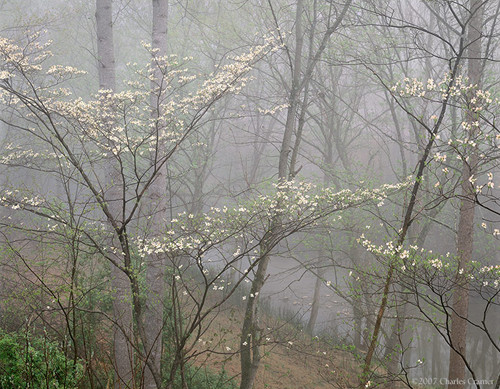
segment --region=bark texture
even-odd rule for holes
[[[146,280],[148,291],[145,307],[145,336],[144,343],[146,363],[144,370],[144,388],[149,389],[155,389],[161,386],[162,379],[161,374],[162,338],[164,317],[165,283],[165,275],[164,271],[166,264],[162,254],[151,256],[148,260],[146,275]],[[160,164],[165,151],[163,140],[165,132],[165,124],[161,117],[161,106],[164,87],[162,70],[156,63],[156,60],[160,65],[167,52],[168,0],[152,0],[153,13],[152,30],[152,47],[154,54],[152,65],[154,69],[154,78],[151,83],[151,114],[155,124],[155,133],[157,141],[157,148],[152,156],[155,166]],[[153,210],[152,234],[159,237],[165,229],[167,204],[168,204],[167,192],[167,178],[166,163],[159,168],[155,181],[151,187]]]
[[[114,91],[116,86],[114,45],[113,40],[112,11],[112,0],[96,0],[96,20],[97,46],[98,66],[99,88]]]
[[[456,287],[453,293],[450,334],[450,344],[451,342],[448,381],[448,389],[461,389],[466,387],[466,362],[467,320],[468,314],[469,300],[467,270],[472,259],[473,251],[473,241],[475,206],[475,194],[474,185],[468,180],[477,173],[478,154],[477,150],[473,150],[468,161],[464,159],[462,169],[461,198],[457,238],[457,252],[459,260],[459,269],[464,269],[463,274],[457,273],[456,278]],[[482,75],[482,61],[481,34],[483,19],[483,2],[479,0],[471,0],[469,4],[470,18],[467,37],[468,43],[468,74],[471,84],[480,86]],[[467,113],[467,122],[472,123],[478,120],[477,114],[473,111],[474,105],[472,105]],[[477,131],[477,127],[471,127],[470,139],[474,138]]]

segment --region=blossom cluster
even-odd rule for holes
[[[433,161],[441,165],[440,172],[434,171],[437,180],[434,185],[442,194],[444,190],[443,185],[453,190],[455,183],[448,174],[458,164],[469,163],[474,160],[474,165],[469,167],[474,171],[474,175],[466,178],[470,181],[471,188],[475,193],[490,196],[495,196],[492,191],[495,187],[492,171],[497,164],[500,147],[500,137],[497,133],[495,125],[500,106],[498,98],[494,98],[491,91],[481,89],[476,85],[470,83],[469,79],[459,74],[454,76],[447,72],[439,82],[429,78],[426,83],[414,78],[406,78],[392,86],[392,93],[397,96],[404,97],[417,97],[426,99],[426,104],[430,101],[438,101],[441,108],[443,101],[461,108],[462,121],[459,128],[452,128],[448,131],[445,126],[437,130],[438,116],[435,114],[430,117],[431,123],[427,128],[434,140]],[[429,105],[424,109],[429,110]]]
[[[189,134],[203,124],[201,119],[217,100],[228,94],[238,93],[244,86],[249,72],[256,61],[279,47],[274,37],[265,38],[263,44],[253,47],[249,52],[236,56],[188,90],[184,86],[199,78],[183,66],[190,58],[179,59],[175,56],[160,56],[152,49],[153,61],[145,66],[145,70],[136,72],[136,78],[128,83],[130,90],[119,91],[101,90],[89,99],[71,96],[70,89],[64,86],[64,82],[75,77],[83,77],[85,73],[72,66],[52,65],[44,62],[51,55],[48,49],[50,43],[39,44],[37,34],[29,38],[24,47],[6,38],[0,38],[0,100],[13,114],[13,119],[19,130],[28,133],[37,143],[10,145],[0,162],[11,165],[35,166],[46,171],[66,169],[63,174],[73,177],[76,181],[94,189],[87,192],[94,199],[87,202],[96,203],[104,196],[108,188],[119,184],[99,175],[100,171],[117,171],[116,179],[130,189],[123,200],[127,202],[140,201],[137,194],[149,185],[159,170],[186,139]],[[156,96],[157,106],[152,106],[152,95]],[[85,177],[74,177],[82,172],[86,172]],[[158,87],[152,87],[150,82],[155,82]]]
[[[449,253],[442,255],[435,254],[432,250],[427,250],[412,244],[405,248],[401,245],[397,245],[392,241],[385,242],[385,244],[376,244],[371,241],[362,234],[357,241],[368,251],[380,257],[386,258],[392,267],[398,270],[402,277],[407,276],[413,279],[416,277],[425,283],[427,283],[437,280],[442,283],[451,282],[455,282],[455,275],[460,275],[470,282],[476,281],[479,288],[489,286],[498,289],[500,285],[500,265],[481,265],[478,261],[473,261],[464,268],[459,266],[460,258]]]
[[[468,78],[461,75],[458,75],[453,78],[451,73],[446,72],[440,81],[429,78],[425,84],[417,78],[409,78],[407,77],[395,84],[391,89],[392,92],[402,97],[423,97],[427,95],[429,98],[435,94],[439,95],[440,100],[447,100],[452,97],[463,96],[469,94],[469,92],[475,88],[474,84],[470,84]],[[483,97],[487,95],[487,92],[482,92],[477,95]]]
[[[380,202],[394,192],[406,187],[408,183],[388,184],[371,190],[367,189],[354,191],[348,190],[336,191],[329,187],[323,188],[309,182],[286,181],[274,184],[275,191],[267,195],[261,195],[246,204],[233,207],[211,207],[209,211],[197,216],[184,212],[179,214],[171,220],[172,227],[166,231],[165,236],[161,238],[149,238],[139,242],[141,256],[145,256],[154,253],[164,253],[195,249],[203,245],[210,245],[234,235],[240,236],[243,231],[255,233],[256,228],[264,231],[277,215],[283,215],[283,224],[295,228],[306,225],[317,219],[336,211],[341,211],[350,207],[369,201]],[[235,256],[239,255],[241,251],[236,250]]]

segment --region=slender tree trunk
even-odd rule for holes
[[[163,255],[151,255],[148,259],[146,274],[146,282],[148,290],[145,306],[145,335],[144,344],[146,363],[144,370],[144,388],[149,389],[161,388],[162,379],[161,374],[162,338],[164,315],[164,302],[166,290],[164,269],[166,265]],[[167,192],[167,168],[166,164],[159,169],[156,180],[151,187],[153,212],[152,236],[160,236],[165,230],[168,199]],[[165,147],[163,140],[165,132],[165,124],[161,118],[161,108],[163,92],[163,75],[157,66],[154,70],[154,77],[151,83],[151,114],[156,126],[156,149],[152,155],[155,164],[159,163]],[[152,0],[153,11],[152,34],[152,49],[155,50],[154,56],[161,63],[167,52],[168,0]],[[155,66],[154,60],[152,66]]]
[[[323,280],[324,269],[321,266],[323,255],[323,250],[320,250],[318,259],[316,265],[316,277],[314,291],[313,300],[311,308],[311,312],[309,320],[306,329],[309,334],[313,334],[316,324],[319,311],[320,304],[321,298],[320,300],[320,295],[321,287]]]
[[[401,354],[403,350],[403,345],[398,346],[400,337],[405,329],[407,310],[407,304],[408,298],[400,289],[397,293],[401,298],[401,303],[396,306],[396,316],[395,323],[392,329],[391,334],[387,342],[384,358],[387,362],[387,369],[389,374],[394,375],[398,374],[400,370],[398,366],[401,359]],[[428,221],[421,229],[416,240],[416,245],[422,248],[432,225],[431,221]],[[443,201],[443,205],[438,207],[433,208],[429,216],[433,219],[437,216],[442,209],[445,203]],[[412,241],[413,239],[408,238]]]
[[[355,306],[357,305],[353,306],[353,328],[354,332],[353,343],[357,351],[358,350],[362,347],[361,338],[362,340],[362,321],[363,313],[361,309],[357,306]],[[361,304],[361,300],[357,297],[355,301],[356,301]]]
[[[115,374],[114,385],[115,389],[130,387],[133,379],[133,370],[134,362],[132,345],[133,337],[133,319],[131,303],[131,292],[129,279],[122,270],[112,265],[111,270],[112,286],[114,291],[113,310],[113,318],[115,322],[113,329],[113,359]],[[112,18],[112,0],[96,0],[97,53],[98,61],[99,89],[113,92],[116,88],[115,65]],[[122,205],[122,196],[121,192],[122,182],[119,172],[110,163],[110,169],[105,172],[107,182],[109,186],[105,194],[105,198],[111,213],[117,221],[121,221],[123,212]],[[110,244],[113,247],[122,247],[117,235]],[[115,261],[120,264],[124,264],[124,259],[119,255],[115,255]]]
[[[396,317],[393,329],[386,344],[386,348],[384,358],[386,361],[387,365],[386,365],[388,373],[392,376],[398,375],[399,369],[398,367],[400,360],[402,348],[400,344],[400,336],[403,330],[405,324],[406,314],[406,304],[404,301],[401,306],[396,306],[397,317]]]
[[[260,292],[264,284],[269,262],[269,251],[265,242],[261,247],[262,258],[259,263],[251,289],[247,304],[241,337],[241,378],[240,389],[252,389],[255,378],[257,373],[261,358],[260,349],[261,333],[261,329],[258,324],[258,301],[260,296]]]
[[[404,212],[404,218],[402,227],[398,239],[396,247],[401,246],[405,241],[408,230],[413,221],[413,213],[426,165],[435,141],[435,137],[438,133],[445,115],[449,102],[449,96],[443,100],[439,116],[432,129],[432,133],[427,142],[422,155],[417,164],[417,171],[408,204]],[[383,292],[376,319],[364,363],[363,372],[360,378],[360,383],[359,387],[363,388],[368,382],[370,373],[372,360],[378,343],[378,338],[387,304],[389,291],[393,280],[394,268],[394,262],[391,261],[385,278]],[[458,54],[451,73],[451,80],[448,85],[447,92],[454,86],[458,68],[461,63],[464,47],[464,39],[461,37],[459,45]]]
[[[439,363],[441,359],[440,354],[441,354],[440,349],[440,339],[436,330],[433,331],[432,340],[432,352],[431,367],[432,377],[438,377],[441,373]]]
[[[448,379],[450,383],[447,388],[460,389],[465,388],[465,383],[466,367],[464,359],[466,355],[467,323],[469,300],[467,270],[472,259],[475,206],[475,194],[474,185],[468,180],[476,174],[478,160],[477,151],[473,150],[468,161],[463,160],[461,189],[462,193],[457,236],[457,252],[459,260],[458,268],[465,270],[456,274],[456,287],[453,293],[451,318],[450,339],[451,344]],[[470,0],[469,7],[472,16],[468,28],[468,73],[470,82],[478,87],[481,83],[482,65],[481,33],[483,18],[483,2],[479,0]],[[471,108],[467,113],[467,121],[470,125],[478,119],[476,113]],[[472,125],[470,137],[472,140],[478,131]]]
[[[321,110],[321,121],[326,128],[322,131],[325,137],[325,142],[323,156],[324,163],[323,170],[323,185],[330,186],[333,180],[331,173],[333,166],[333,148],[332,139],[335,135],[333,134],[340,129],[334,126],[333,122],[334,108],[329,112],[328,108]],[[321,298],[320,295],[321,285],[323,281],[324,270],[321,266],[324,253],[323,247],[318,252],[319,257],[316,264],[316,276],[313,299],[310,317],[306,328],[311,335],[314,330],[318,316]],[[299,120],[299,130],[297,136],[301,135],[304,124],[305,113],[307,109],[307,99],[305,98],[302,104]],[[295,165],[298,153],[300,142],[296,140],[291,161],[291,171],[295,170]],[[309,57],[313,56],[310,48]],[[311,34],[310,45],[313,40]],[[307,96],[308,89],[305,92]]]
[[[293,135],[296,125],[297,110],[299,106],[301,92],[309,82],[315,66],[322,54],[330,37],[340,24],[350,6],[352,0],[346,1],[342,10],[333,24],[324,34],[320,44],[313,57],[308,60],[307,68],[302,73],[302,55],[304,40],[302,21],[304,9],[304,0],[297,0],[295,23],[295,32],[296,40],[293,64],[290,64],[292,68],[292,80],[289,97],[289,103],[282,142],[279,155],[278,180],[282,182],[293,178],[295,173],[291,168],[289,161]],[[261,255],[252,286],[254,297],[247,302],[247,307],[242,329],[241,362],[242,377],[240,389],[251,389],[253,384],[260,361],[260,332],[257,321],[257,308],[258,298],[265,281],[268,264],[270,260],[269,250],[273,246],[268,243],[273,241],[275,235],[279,232],[281,222],[277,216],[272,222],[268,235],[261,245]],[[251,343],[244,338],[250,335]],[[296,139],[297,148],[300,142]]]
[[[242,376],[240,385],[240,389],[252,389],[255,378],[260,362],[261,357],[260,352],[260,332],[257,321],[258,317],[257,312],[259,296],[262,288],[264,284],[268,266],[270,260],[269,249],[266,239],[264,239],[260,249],[262,255],[259,262],[251,288],[251,294],[248,299],[245,316],[243,322],[241,340],[241,352],[240,356],[241,372]],[[296,112],[298,105],[300,91],[299,91],[302,57],[303,37],[302,26],[303,0],[298,0],[296,8],[296,37],[295,58],[292,75],[292,84],[289,99],[289,104],[285,126],[285,130],[279,157],[278,177],[281,182],[287,180],[289,172],[288,156],[290,151],[292,136],[295,128]],[[269,235],[271,238],[278,224],[279,220],[273,220]]]
[[[449,367],[449,381],[452,382],[465,379],[465,367],[467,328],[467,322],[469,302],[468,281],[466,277],[468,267],[472,257],[473,245],[474,215],[475,211],[474,194],[472,186],[468,180],[475,172],[474,165],[464,164],[462,174],[462,196],[465,196],[461,201],[459,217],[459,223],[457,235],[457,251],[459,259],[458,269],[464,269],[463,274],[456,273],[456,287],[453,293],[450,334],[449,333],[451,343]],[[459,384],[451,384],[447,387],[457,389],[465,388],[465,385]],[[477,156],[471,156],[469,163],[477,164]]]
[[[114,292],[113,307],[113,318],[115,322],[113,330],[113,344],[114,353],[113,358],[115,373],[114,385],[115,389],[127,388],[132,386],[134,366],[134,351],[132,345],[134,341],[133,332],[133,317],[131,303],[130,281],[124,272],[112,265],[111,278],[112,276],[112,285]],[[122,257],[116,256],[116,260],[121,261]]]
[[[291,149],[292,137],[295,129],[297,109],[298,108],[300,92],[300,83],[302,68],[302,56],[304,35],[302,25],[303,0],[298,0],[296,8],[295,29],[296,42],[295,47],[295,55],[293,67],[292,81],[288,104],[288,107],[284,133],[282,143],[280,150],[278,172],[280,180],[286,180],[290,172],[289,169],[289,163],[288,159]]]

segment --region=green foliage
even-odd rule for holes
[[[188,366],[188,371],[186,375],[187,387],[191,389],[235,389],[238,387],[235,381],[228,377],[224,369],[217,373],[205,368],[196,368],[192,366]],[[181,388],[180,383],[174,387]]]
[[[62,388],[69,389],[76,388],[79,381],[83,375],[83,368],[81,364],[75,363],[66,357],[56,342],[52,342],[45,338],[15,333],[7,334],[0,332],[0,389],[28,389],[49,388],[57,389]]]

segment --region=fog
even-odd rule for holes
[[[498,388],[500,384],[500,226],[498,98],[498,48],[500,2],[492,0],[344,0],[198,0],[2,0],[0,12],[0,388],[190,388]]]

